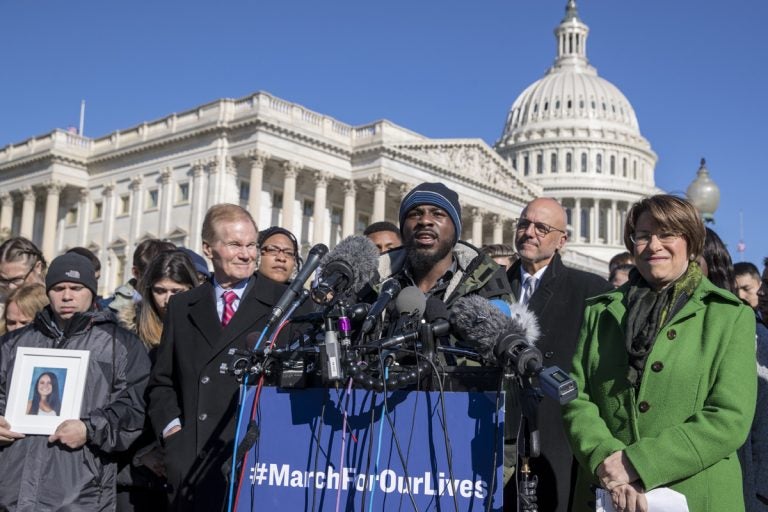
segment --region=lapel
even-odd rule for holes
[[[511,289],[516,302],[519,302],[521,290],[520,273],[521,262],[518,259],[507,271],[507,277],[510,284]]]
[[[541,278],[541,281],[529,301],[527,305],[530,310],[540,315],[546,308],[548,303],[553,296],[559,284],[557,279],[564,271],[564,267],[560,259],[559,253],[555,253],[547,268]],[[519,261],[509,268],[508,274],[511,286],[516,299],[519,301],[522,283],[520,281],[520,270],[521,262]]]
[[[209,345],[213,346],[220,337],[222,331],[221,324],[216,311],[216,301],[214,295],[214,287],[209,280],[194,290],[194,296],[190,298],[189,306],[188,319],[193,326],[199,331]]]

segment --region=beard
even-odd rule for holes
[[[455,240],[450,240],[446,241],[442,241],[432,250],[419,248],[414,245],[412,240],[408,245],[407,262],[415,276],[422,276],[429,272],[434,266],[451,252],[455,244]]]

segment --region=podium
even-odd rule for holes
[[[384,393],[355,389],[330,388],[288,389],[264,387],[254,416],[259,429],[257,442],[247,455],[237,498],[237,512],[284,510],[288,511],[449,510],[501,511],[503,491],[503,442],[504,392],[452,391],[396,391]],[[248,425],[255,388],[249,388],[240,431],[241,438]]]

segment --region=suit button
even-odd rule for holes
[[[203,413],[198,416],[199,421],[205,421],[207,418],[207,414],[205,413]]]
[[[203,384],[207,384],[210,380],[211,379],[207,376],[203,376],[200,381]]]
[[[659,372],[663,370],[664,366],[664,364],[660,361],[656,361],[651,365],[651,369],[655,372]]]
[[[554,354],[554,352],[550,351],[548,351],[544,353],[544,357],[548,359],[552,358]]]
[[[643,413],[647,412],[650,408],[650,404],[646,401],[641,401],[638,406],[640,412]]]
[[[667,331],[667,337],[669,340],[673,340],[676,339],[677,334],[675,329],[671,329]]]

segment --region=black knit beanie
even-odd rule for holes
[[[97,295],[97,281],[94,267],[90,260],[79,254],[75,253],[66,253],[57,257],[51,262],[46,275],[45,284],[47,293],[54,286],[62,282],[69,282],[82,284],[92,292],[95,298]]]

